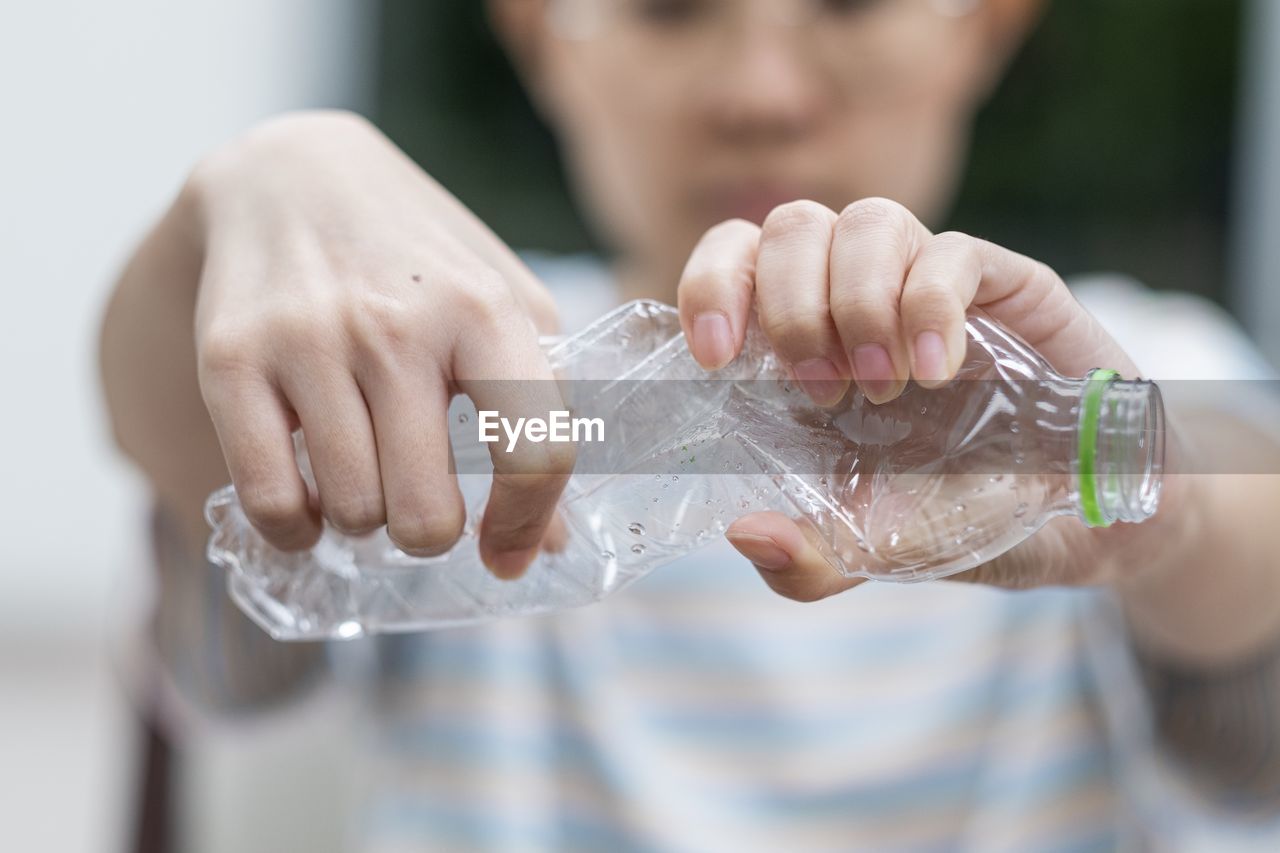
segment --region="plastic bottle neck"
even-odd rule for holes
[[[1116,379],[1115,371],[1094,371],[1086,381],[1080,404],[1077,452],[1074,468],[1077,479],[1078,513],[1089,526],[1107,526],[1117,521],[1140,522],[1152,516],[1158,504],[1164,461],[1164,415],[1162,399],[1158,387],[1149,381],[1125,381]]]

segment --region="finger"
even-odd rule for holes
[[[916,381],[924,387],[938,387],[951,379],[963,363],[967,345],[965,329],[966,311],[976,295],[982,280],[982,243],[974,238],[953,231],[927,239],[916,258],[903,289],[900,305],[903,335],[911,344],[911,372]]]
[[[340,531],[355,535],[366,534],[386,524],[385,508],[374,433],[366,402],[353,376],[334,364],[332,371],[286,371],[279,377],[282,388],[298,416],[306,442],[323,515]]]
[[[545,534],[540,544],[541,550],[552,553],[563,553],[569,542],[569,533],[567,525],[561,512],[557,510],[553,515]]]
[[[450,405],[446,380],[427,365],[407,364],[383,368],[362,377],[362,385],[373,415],[386,510],[388,537],[402,550],[414,556],[436,556],[450,550],[462,535],[466,518],[465,506],[451,463],[451,447],[446,417]]]
[[[849,369],[831,313],[829,294],[829,273],[833,226],[837,217],[833,211],[815,202],[799,201],[777,207],[766,219],[762,231],[756,269],[756,300],[761,326],[778,355],[792,371],[803,389],[818,405],[833,405],[843,397],[848,387]]]
[[[466,333],[455,340],[454,377],[481,412],[492,411],[514,423],[520,418],[548,419],[553,412],[568,411],[532,328],[524,322],[509,298],[498,292],[473,306],[473,317]],[[480,552],[483,560],[498,577],[518,577],[534,559],[574,465],[576,455],[573,444],[520,439],[510,445],[506,440],[489,444],[494,470],[492,487],[480,530]]]
[[[921,245],[930,237],[928,231],[904,206],[885,199],[866,199],[847,206],[837,220],[831,256],[831,314],[852,367],[852,375],[865,395],[874,403],[884,403],[899,396],[911,373],[910,354],[901,333],[899,303],[907,273]]]
[[[1014,331],[1065,375],[1080,376],[1101,364],[1119,370],[1123,375],[1133,376],[1138,374],[1131,360],[1102,327],[1075,299],[1060,276],[1045,264],[991,243],[975,239],[981,265],[980,281],[973,303],[1000,324]]]
[[[814,602],[862,584],[863,579],[845,577],[829,564],[796,523],[785,515],[775,512],[761,512],[742,517],[729,526],[726,537],[741,554],[753,563],[768,586],[778,594],[795,601]]]
[[[285,551],[305,550],[315,544],[321,533],[320,512],[310,502],[306,485],[297,466],[290,421],[291,412],[279,391],[260,378],[216,376],[223,371],[218,365],[206,363],[202,365],[202,389],[238,498],[248,520],[272,546]]]
[[[760,227],[744,220],[730,220],[714,227],[701,239],[688,260],[678,287],[678,302],[682,326],[692,354],[701,366],[709,370],[722,369],[737,356],[743,345],[753,295],[757,249],[760,237]]]
[[[1032,589],[1050,585],[1068,587],[1095,585],[1103,580],[1096,574],[1099,565],[1105,564],[1105,549],[1098,546],[1100,531],[1086,528],[1071,518],[1059,518],[1051,521],[1030,538],[997,557],[968,571],[951,576],[945,580],[1015,590]]]

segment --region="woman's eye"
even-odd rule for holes
[[[672,27],[697,23],[714,11],[715,3],[710,0],[633,0],[631,7],[632,16],[642,23]]]

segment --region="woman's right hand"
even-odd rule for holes
[[[466,512],[451,466],[447,411],[453,393],[468,393],[479,408],[525,417],[564,409],[537,336],[555,330],[555,309],[549,294],[506,245],[362,118],[340,113],[306,113],[272,120],[211,155],[194,170],[182,196],[191,209],[204,259],[194,321],[200,387],[246,516],[269,542],[284,550],[306,549],[319,538],[322,517],[343,532],[360,535],[386,525],[391,539],[406,552],[423,556],[444,553],[462,534]],[[522,443],[511,454],[492,444],[496,477],[480,531],[480,555],[498,576],[517,577],[535,557],[574,461],[571,445]],[[295,463],[291,432],[300,426],[306,437],[319,497],[312,499]]]

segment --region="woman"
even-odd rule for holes
[[[1022,336],[1068,376],[1102,365],[1136,377],[1135,356],[1192,352],[1226,376],[1247,368],[1208,340],[1239,341],[1214,314],[1109,282],[1081,292],[1107,320],[1101,323],[1044,264],[964,234],[932,234],[959,174],[971,119],[1035,18],[1034,0],[490,0],[490,14],[539,109],[558,132],[579,193],[620,262],[585,290],[580,269],[551,261],[536,275],[453,198],[360,118],[337,114],[290,115],[262,125],[204,159],[123,274],[103,327],[103,371],[118,441],[151,478],[168,532],[158,625],[165,659],[209,661],[191,682],[211,704],[262,702],[314,671],[316,649],[274,646],[243,627],[203,571],[201,501],[230,476],[252,523],[280,549],[308,548],[326,522],[354,534],[382,527],[410,554],[442,554],[458,539],[466,519],[450,470],[444,414],[452,393],[470,393],[485,410],[514,404],[491,379],[549,379],[536,335],[557,330],[557,298],[573,327],[621,299],[644,296],[677,302],[692,353],[709,370],[735,357],[753,307],[769,340],[816,403],[835,403],[854,382],[875,402],[893,399],[910,378],[930,388],[948,382],[959,365],[965,310],[977,306]],[[1109,849],[1158,829],[1143,805],[1125,800],[1126,775],[1175,755],[1230,795],[1275,796],[1280,618],[1276,478],[1171,477],[1154,521],[1099,530],[1061,519],[958,584],[850,589],[783,515],[741,517],[726,538],[781,598],[752,580],[727,546],[703,552],[602,604],[571,613],[434,633],[397,643],[379,692],[378,780],[356,838],[365,848],[872,849]],[[495,486],[480,528],[481,555],[498,576],[518,577],[536,555],[573,460],[552,444],[495,455]],[[1198,405],[1171,408],[1173,465],[1212,424],[1214,463],[1280,453],[1266,432]],[[294,467],[289,433],[305,430],[319,490],[312,498]],[[1121,666],[1131,650],[1151,680],[1150,710],[1134,710],[1136,677]],[[1147,720],[1164,732],[1162,752],[1116,735]]]

